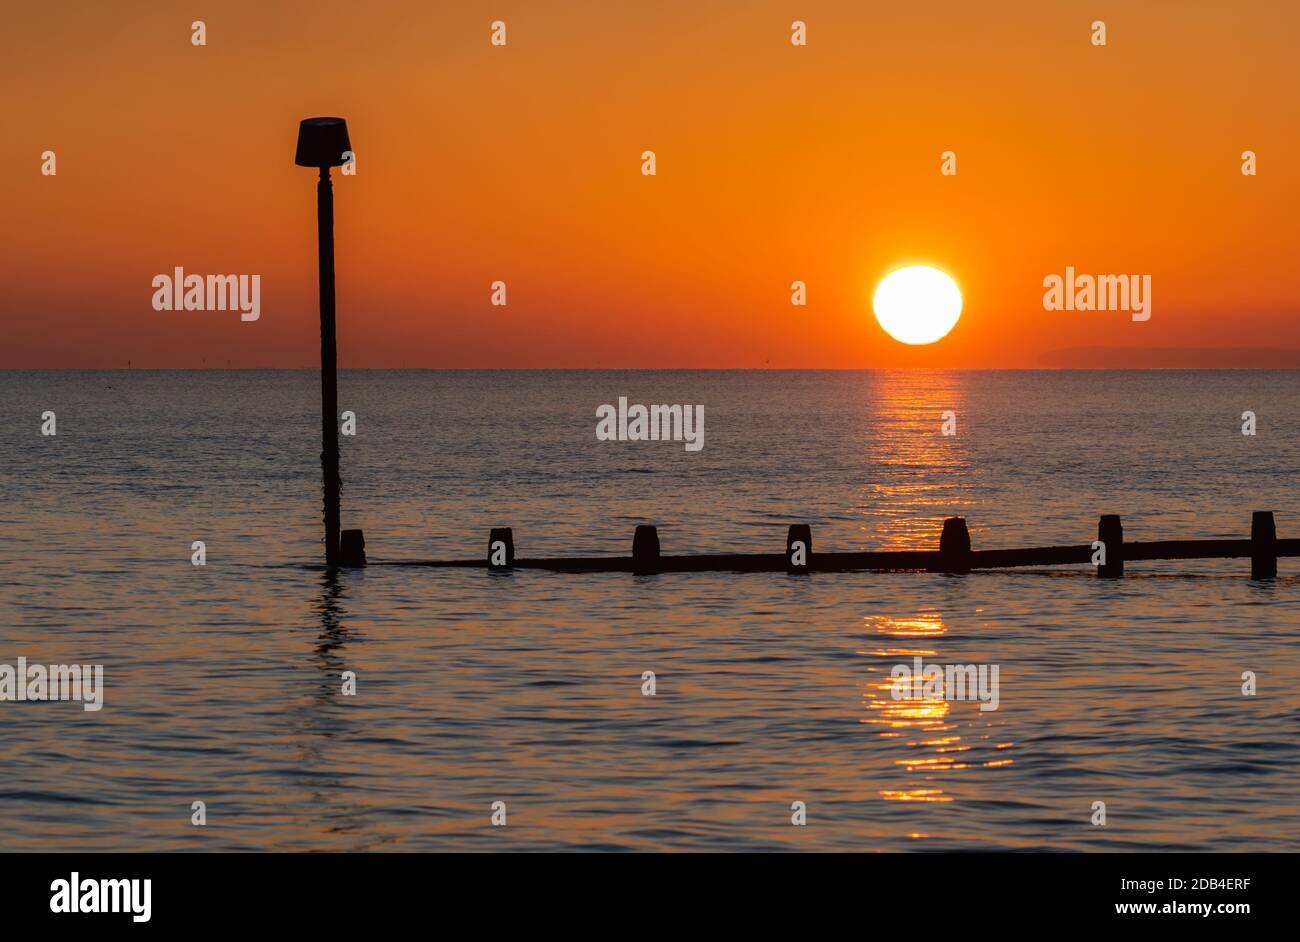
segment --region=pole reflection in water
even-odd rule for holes
[[[344,672],[351,668],[344,656],[345,647],[353,638],[353,632],[345,626],[347,593],[338,569],[329,568],[322,572],[319,595],[312,606],[320,628],[313,650],[318,679],[312,696],[302,698],[303,707],[294,717],[298,755],[293,774],[307,790],[307,808],[315,827],[326,834],[346,834],[369,829],[365,804],[349,794],[348,785],[349,772],[341,764],[334,744],[347,741],[352,726],[343,694]],[[342,578],[359,578],[357,571],[343,571]]]

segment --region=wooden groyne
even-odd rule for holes
[[[1122,577],[1126,561],[1250,558],[1252,579],[1275,578],[1278,557],[1300,557],[1300,539],[1277,539],[1272,511],[1257,511],[1253,513],[1250,539],[1228,539],[1124,542],[1122,524],[1118,515],[1103,515],[1099,522],[1097,540],[1088,544],[1008,549],[972,550],[965,517],[946,518],[936,550],[813,553],[811,527],[805,523],[789,526],[785,553],[662,555],[655,526],[637,526],[630,557],[516,558],[512,528],[492,528],[485,557],[469,560],[385,561],[385,565],[486,568],[490,570],[539,569],[561,572],[603,572],[662,573],[722,571],[737,572],[926,572],[965,573],[975,570],[1091,564],[1102,578]]]

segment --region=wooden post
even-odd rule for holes
[[[660,552],[660,547],[656,527],[648,525],[638,525],[635,529],[632,554],[634,565],[634,571],[640,573],[649,573],[657,571]]]
[[[970,562],[971,542],[966,522],[963,517],[951,517],[944,520],[939,545],[940,561],[938,571],[950,573],[966,573],[970,571]]]
[[[1105,545],[1105,562],[1097,567],[1099,577],[1112,578],[1122,577],[1124,572],[1123,530],[1120,515],[1109,514],[1100,516],[1097,540]]]
[[[366,565],[365,541],[362,529],[342,530],[339,548],[339,566],[362,566]]]
[[[322,449],[321,456],[323,479],[326,556],[327,566],[335,566],[339,564],[340,518],[340,485],[337,394],[333,219],[332,185],[328,166],[321,166],[317,188],[318,202],[318,268],[321,344],[322,422]]]
[[[300,121],[294,162],[297,166],[319,168],[317,191],[318,231],[318,266],[321,350],[321,390],[323,510],[327,567],[333,568],[341,562],[340,507],[340,487],[336,367],[337,361],[334,268],[333,201],[330,167],[345,165],[345,155],[352,151],[345,120],[337,117],[313,117]],[[356,545],[354,536],[353,550],[355,559]]]
[[[786,543],[786,555],[787,571],[794,573],[806,573],[811,555],[812,541],[810,525],[804,524],[789,525]]]
[[[1254,511],[1252,515],[1251,539],[1252,543],[1251,579],[1275,578],[1277,574],[1276,531],[1273,513],[1269,511]]]
[[[488,566],[490,570],[501,571],[510,569],[514,563],[515,553],[513,541],[512,528],[492,528],[490,531],[488,551]]]

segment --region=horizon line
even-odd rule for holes
[[[461,367],[433,366],[338,366],[339,371],[416,372],[690,372],[859,372],[882,371],[945,372],[1146,372],[1169,371],[1198,372],[1215,371],[1300,372],[1300,366],[1126,366],[1104,367],[1098,366],[960,367],[907,366],[823,367],[753,367],[749,366],[715,367],[650,366],[646,367],[611,366],[605,367],[514,367],[469,366]],[[43,372],[187,372],[320,371],[320,365],[300,366],[122,366],[74,367],[62,366],[0,367],[0,373]]]

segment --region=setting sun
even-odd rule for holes
[[[953,279],[945,273],[929,266],[911,266],[891,272],[880,282],[873,299],[875,315],[882,328],[893,338],[905,344],[921,345],[934,343],[948,334],[958,321],[962,307],[961,293]]]

